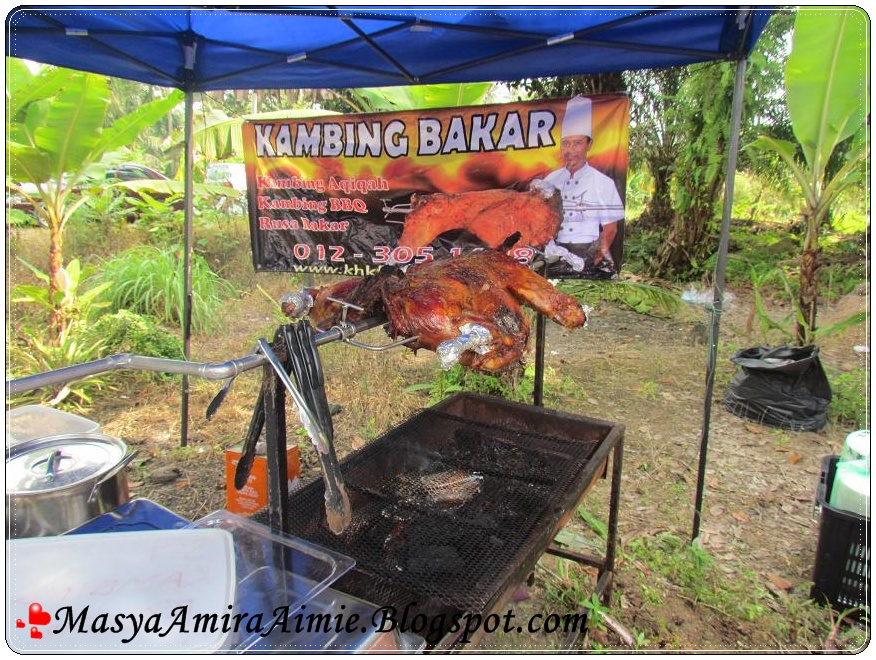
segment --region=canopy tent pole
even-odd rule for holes
[[[192,83],[195,57],[195,41],[190,41],[184,45],[186,86],[185,90],[184,165],[184,254],[183,267],[184,293],[182,327],[184,359],[190,361],[191,320],[192,314],[192,275],[191,254],[193,243],[193,106],[194,93]],[[188,430],[189,384],[188,376],[183,375],[182,381],[180,434],[182,447],[187,446]]]
[[[704,410],[700,450],[692,537],[692,541],[698,539],[701,520],[712,401],[716,367],[720,320],[723,309],[724,287],[734,189],[734,182],[739,146],[739,138],[747,58],[741,57],[737,62],[730,126],[730,141],[725,181],[725,190],[720,238],[715,270],[714,285],[706,376],[706,389],[704,401]]]

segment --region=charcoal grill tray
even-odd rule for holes
[[[401,600],[429,603],[428,607],[471,612],[485,611],[523,564],[531,566],[548,546],[564,516],[574,507],[624,430],[619,425],[480,395],[462,394],[419,412],[341,462],[352,506],[353,522],[345,532],[336,536],[329,531],[325,518],[322,481],[312,482],[290,497],[289,533],[355,558],[357,579],[345,580],[345,588],[358,597],[383,605],[402,606]],[[464,489],[460,497],[438,502],[429,500],[416,485],[431,475],[448,473],[474,476],[479,486],[476,493]]]

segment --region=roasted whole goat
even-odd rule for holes
[[[403,232],[399,240],[399,245],[413,247],[427,246],[441,234],[457,230],[464,230],[474,235],[490,248],[499,248],[509,235],[519,231],[521,244],[539,248],[543,247],[557,234],[561,221],[561,200],[558,193],[547,194],[539,190],[521,192],[503,189],[490,189],[453,194],[441,193],[411,196],[412,211],[405,220]]]
[[[521,308],[521,304],[528,305],[566,327],[575,328],[586,323],[585,313],[575,298],[562,293],[541,276],[501,252],[487,250],[411,266],[404,274],[397,272],[387,278],[382,287],[384,308],[390,321],[390,336],[418,337],[409,347],[439,351],[443,343],[459,339],[461,335],[472,334],[471,326],[484,327],[490,336],[482,346],[485,350],[464,350],[458,358],[460,363],[475,370],[491,372],[502,371],[521,363],[529,342],[530,330],[528,319]]]
[[[338,323],[345,314],[348,321],[383,315],[389,320],[387,331],[392,338],[416,338],[407,344],[413,350],[423,348],[437,352],[444,367],[448,368],[457,362],[473,370],[493,373],[507,370],[522,363],[529,343],[531,323],[520,305],[527,305],[567,328],[581,327],[587,320],[585,311],[575,298],[559,291],[547,280],[502,252],[495,250],[485,250],[413,265],[403,271],[399,268],[385,268],[375,275],[306,291],[312,297],[311,320],[319,329],[326,329]],[[342,312],[344,306],[336,300],[357,306]],[[296,310],[283,308],[288,314]]]

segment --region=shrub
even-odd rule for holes
[[[114,311],[125,309],[146,316],[152,316],[162,323],[181,324],[185,297],[182,248],[178,246],[163,248],[151,246],[136,246],[103,263],[101,274],[96,276],[100,282],[108,282],[113,285],[105,292],[104,297]],[[231,284],[212,271],[201,255],[192,254],[191,268],[192,274],[192,330],[196,333],[204,333],[216,328],[221,320],[217,313],[223,300],[234,295],[235,291]]]
[[[103,349],[103,342],[94,338],[84,342],[79,331],[84,325],[80,322],[71,324],[55,341],[44,340],[45,329],[36,330],[26,327],[18,328],[14,340],[7,342],[7,377],[16,378],[55,370],[87,362],[99,358]],[[103,375],[98,374],[58,385],[48,386],[19,395],[11,399],[7,396],[7,404],[23,405],[33,403],[44,403],[50,406],[64,405],[76,409],[91,402],[93,394],[104,387],[106,380]],[[7,338],[12,336],[7,325]]]
[[[121,310],[116,313],[104,315],[85,332],[85,341],[100,339],[103,343],[105,353],[132,353],[140,355],[180,360],[184,359],[183,342],[170,331],[160,326],[154,319],[125,310]]]
[[[471,392],[505,398],[509,400],[525,402],[531,400],[534,383],[534,367],[528,366],[522,369],[499,374],[493,374],[474,372],[457,364],[447,370],[439,369],[435,371],[434,381],[416,384],[405,389],[406,392],[429,391],[429,405],[433,405],[458,392]]]
[[[644,275],[650,272],[650,263],[660,247],[665,241],[667,232],[664,228],[654,230],[640,228],[634,221],[626,225],[624,237],[624,257],[622,269],[638,275]]]

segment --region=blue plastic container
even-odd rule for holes
[[[100,533],[151,530],[162,530],[179,529],[189,525],[190,521],[147,499],[139,498],[130,501],[107,513],[101,515],[68,532],[68,534]]]

